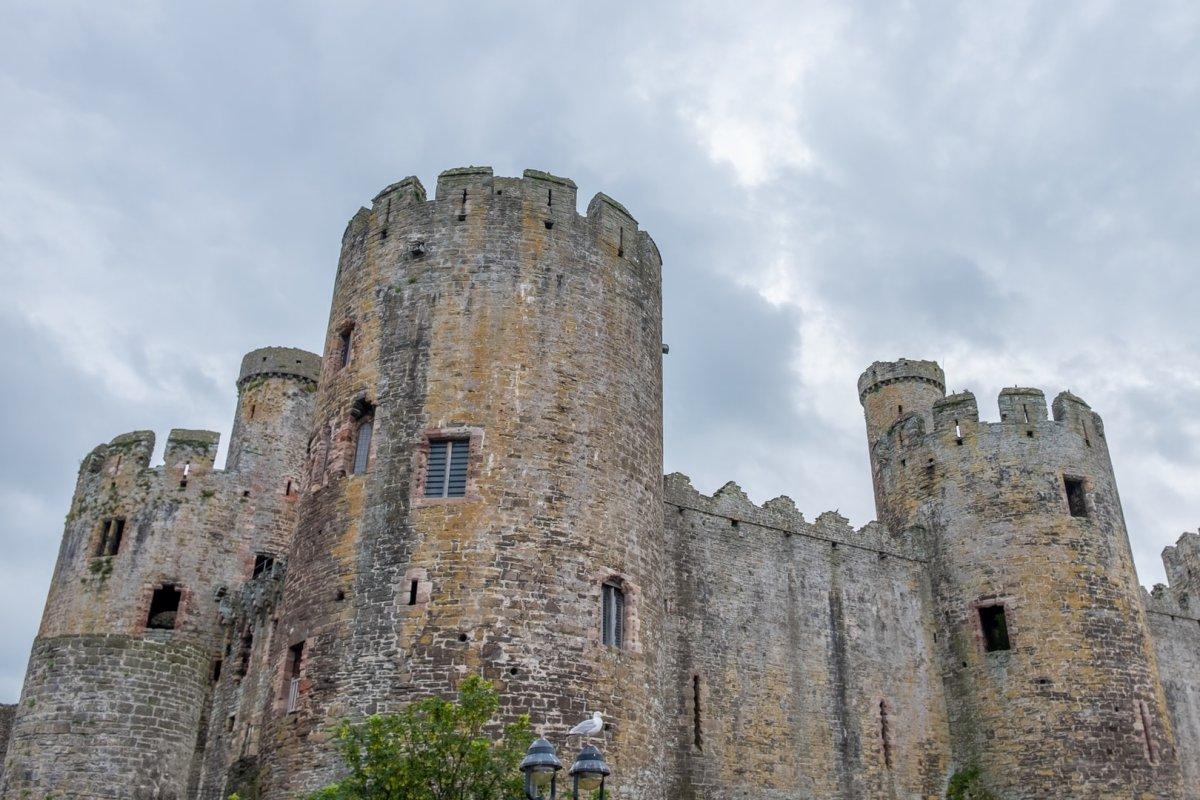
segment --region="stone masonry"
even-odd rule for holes
[[[953,773],[974,766],[999,798],[1200,798],[1200,535],[1186,534],[1163,554],[1171,586],[1138,587],[1101,419],[1080,398],[1019,388],[1000,393],[998,422],[982,422],[972,394],[947,395],[941,367],[925,361],[876,362],[859,378],[879,519],[856,531],[832,511],[808,521],[786,496],[756,506],[733,482],[707,497],[679,473],[662,477],[661,259],[654,242],[622,205],[600,193],[578,214],[575,183],[540,171],[509,179],[474,166],[441,173],[432,199],[415,177],[388,186],[352,218],[344,234],[322,356],[286,348],[257,349],[244,358],[226,468],[215,470],[216,433],[173,430],[162,466],[150,466],[153,433],[125,433],[84,459],[19,705],[0,708],[0,798],[292,799],[338,777],[330,734],[339,721],[392,711],[419,697],[450,694],[465,675],[482,674],[502,691],[504,718],[526,713],[554,740],[595,708],[606,714],[603,747],[621,800],[798,800],[802,798],[941,798]]]

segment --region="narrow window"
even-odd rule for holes
[[[603,644],[610,647],[621,648],[624,642],[624,629],[625,625],[624,614],[625,599],[622,589],[616,584],[612,582],[605,582],[602,588],[602,640]]]
[[[214,684],[219,681],[221,674],[223,663],[222,659],[216,659],[213,663],[212,674],[211,679]]]
[[[1145,701],[1139,700],[1138,705],[1139,714],[1146,751],[1147,758],[1151,764],[1156,764],[1158,760],[1157,755],[1157,749],[1153,738],[1152,727],[1152,716],[1148,705]]]
[[[469,451],[469,439],[433,439],[430,444],[425,483],[424,496],[438,498],[464,497],[466,493],[467,472]]]
[[[286,687],[287,695],[286,713],[293,713],[297,710],[300,693],[301,669],[305,643],[302,641],[289,648],[288,654],[287,683]]]
[[[1087,517],[1086,495],[1083,480],[1078,478],[1064,477],[1064,483],[1070,515],[1074,517]]]
[[[272,555],[261,553],[255,555],[255,561],[252,576],[256,578],[266,573],[270,573],[273,570],[275,559]]]
[[[356,440],[356,446],[353,467],[353,474],[360,474],[366,471],[368,467],[373,427],[373,418],[366,418],[359,425]]]
[[[898,405],[897,410],[897,414],[902,416],[903,412],[903,405]]]
[[[886,700],[881,700],[879,704],[879,712],[880,728],[884,765],[889,770],[893,768],[892,740],[891,726],[888,709]]]
[[[181,489],[187,487],[188,483],[188,479],[190,472],[190,461],[184,464],[181,480],[179,485]]]
[[[693,676],[693,732],[694,746],[698,749],[703,749],[702,722],[701,695],[700,676],[697,674]]]
[[[410,582],[410,587],[408,605],[416,605],[419,586],[419,581],[415,579]]]
[[[955,434],[957,442],[960,444],[962,443],[962,434],[960,425],[958,420],[955,420]]]
[[[623,227],[619,227],[619,240],[617,256],[623,257],[624,253],[624,235],[623,237],[624,232]]]
[[[236,718],[236,714],[232,714],[228,716],[226,723],[226,732],[232,732],[235,726]]]
[[[1024,422],[1029,425],[1030,419],[1028,411],[1028,406],[1023,404],[1022,406],[1024,418]]]
[[[104,555],[109,556],[115,556],[119,551],[123,536],[125,525],[125,518],[117,518],[112,520],[109,529]]]
[[[462,193],[460,211],[458,218],[459,221],[465,221],[466,217],[466,207],[468,194],[467,189],[464,188]]]
[[[1006,651],[1011,649],[1006,620],[1005,607],[1001,604],[979,607],[979,614],[981,626],[985,642],[985,648],[986,652]]]
[[[353,326],[349,325],[342,329],[339,335],[339,345],[338,360],[339,368],[344,368],[350,363],[352,350]]]
[[[151,629],[172,630],[176,628],[177,617],[181,599],[181,592],[173,585],[168,584],[154,590],[147,619],[146,628]]]
[[[290,496],[293,492],[293,483],[292,479],[288,479],[286,482],[284,494]]]
[[[256,404],[252,403],[249,410],[248,415],[248,420],[253,420],[255,414],[256,408]]]

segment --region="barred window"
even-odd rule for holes
[[[98,556],[115,556],[119,551],[125,526],[125,518],[103,519],[101,526],[101,532],[94,555]]]
[[[367,418],[359,424],[356,441],[356,447],[353,466],[353,474],[360,474],[366,471],[369,465],[370,450],[373,431],[373,419]]]
[[[430,440],[424,491],[424,496],[430,498],[449,498],[465,496],[466,490],[468,459],[470,446],[468,438],[443,438]]]
[[[625,601],[624,594],[620,586],[613,582],[605,582],[602,587],[602,641],[604,645],[617,648],[622,647],[624,643],[625,623]]]

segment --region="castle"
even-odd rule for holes
[[[388,186],[350,220],[342,244],[323,356],[282,347],[252,351],[241,364],[236,413],[225,469],[213,468],[219,437],[208,431],[172,430],[161,466],[151,466],[152,432],[122,434],[84,458],[19,705],[0,715],[0,798],[296,799],[338,774],[330,734],[335,721],[395,710],[414,698],[450,692],[464,675],[483,674],[501,690],[506,716],[525,712],[557,742],[570,724],[601,708],[609,722],[602,741],[618,799],[941,798],[953,773],[973,767],[999,798],[1200,798],[1200,535],[1187,533],[1164,553],[1171,587],[1139,588],[1100,416],[1068,392],[1048,404],[1040,390],[1014,387],[999,395],[999,422],[982,422],[972,394],[946,394],[943,371],[932,361],[874,363],[858,381],[880,521],[855,531],[834,512],[807,521],[786,496],[755,506],[734,483],[706,497],[681,474],[662,476],[661,259],[654,242],[622,205],[599,193],[580,216],[573,182],[538,171],[507,179],[475,167],[442,172],[432,201],[415,177]]]

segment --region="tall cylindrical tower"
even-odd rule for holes
[[[259,431],[250,422],[238,429],[242,459],[227,470],[213,469],[219,435],[210,431],[173,430],[167,440],[163,466],[150,467],[155,435],[145,430],[123,435],[92,450],[81,467],[41,625],[33,648],[8,751],[0,794],[5,799],[50,796],[72,798],[189,798],[198,780],[208,697],[225,635],[217,608],[228,590],[249,578],[262,547],[285,553],[294,523],[294,498],[287,497],[275,473],[300,473],[319,356],[287,350],[291,363],[264,374],[258,396],[271,423]],[[270,349],[249,354],[246,361],[283,352]]]
[[[873,365],[860,380],[861,399],[867,414],[879,516],[895,530],[925,528],[932,544],[931,575],[955,759],[960,767],[979,766],[985,781],[1006,798],[1077,797],[1178,798],[1181,792],[1179,768],[1101,419],[1082,401],[1064,392],[1055,401],[1053,419],[1047,419],[1045,397],[1036,389],[1007,389],[1000,395],[1000,423],[980,422],[974,396],[965,392],[916,405],[884,427],[877,408],[894,404],[896,398],[880,399],[891,385],[878,378],[911,371],[899,363]]]
[[[273,662],[278,674],[266,795],[280,798],[313,788],[335,775],[336,763],[325,733],[340,718],[393,710],[420,696],[449,693],[466,674],[480,673],[498,684],[505,714],[528,713],[553,736],[597,709],[612,722],[604,737],[622,798],[661,798],[664,731],[659,656],[662,572],[660,258],[653,243],[623,206],[599,194],[580,217],[573,182],[531,170],[521,178],[494,178],[487,167],[443,172],[431,203],[414,177],[388,187],[354,217],[345,234],[328,329],[326,364],[319,388],[308,479],[291,557]]]

